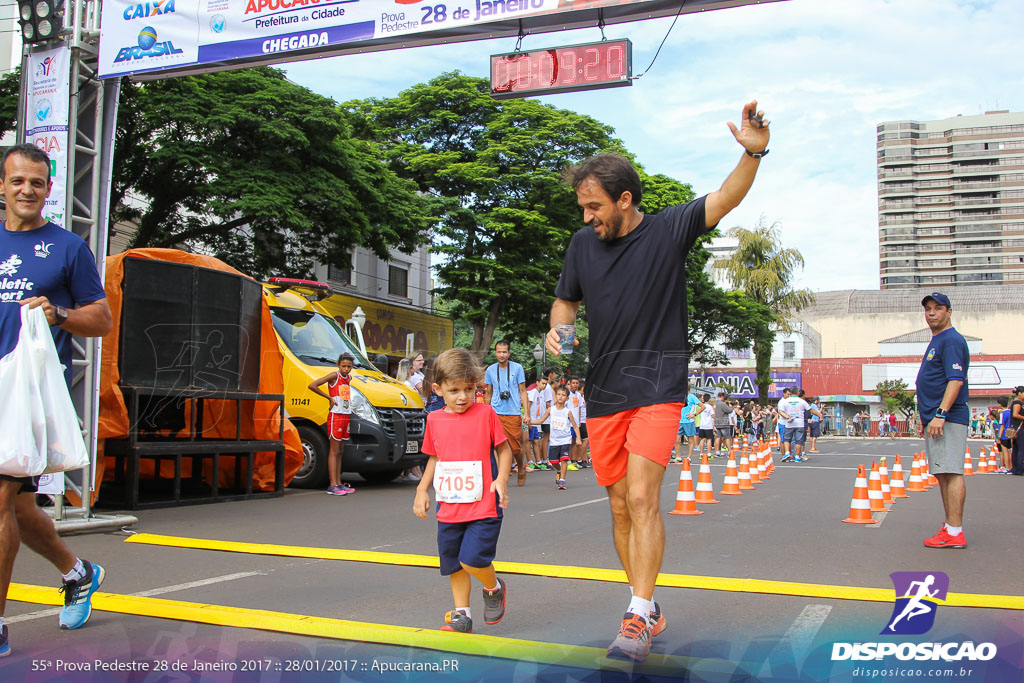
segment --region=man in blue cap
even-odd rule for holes
[[[938,478],[945,514],[945,523],[934,536],[924,541],[925,546],[931,548],[966,548],[966,542],[962,527],[965,487],[963,472],[969,419],[967,378],[970,358],[967,342],[962,335],[953,328],[951,321],[952,308],[949,298],[940,292],[933,292],[922,299],[926,321],[933,335],[929,343],[916,380],[917,401],[925,438],[925,443],[930,472]]]

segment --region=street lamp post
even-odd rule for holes
[[[544,348],[538,343],[533,350],[533,356],[536,362],[537,368],[537,376],[538,381],[541,375],[541,365],[544,355]]]
[[[364,312],[361,307],[357,305],[356,309],[353,312],[350,317],[350,318],[361,331],[366,320],[366,316]]]

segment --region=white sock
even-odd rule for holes
[[[955,527],[951,526],[947,523],[944,523],[948,534],[955,536],[962,532],[962,526]]]
[[[491,592],[495,591],[499,589],[501,585],[499,580],[498,582],[496,579],[496,585],[492,588],[485,588],[486,591]]]
[[[654,610],[654,605],[653,601],[641,598],[634,595],[631,599],[627,612],[643,617],[648,623],[650,620],[650,615]]]
[[[3,616],[0,616],[0,630],[2,630],[3,626],[4,619]]]
[[[630,592],[631,598],[633,597],[634,593],[633,587],[630,584],[628,587]]]
[[[76,563],[72,569],[68,573],[63,575],[63,579],[66,581],[76,581],[82,578],[84,578],[86,573],[81,559],[76,559]]]
[[[456,607],[455,610],[464,613],[467,617],[471,619],[471,611],[469,607]]]

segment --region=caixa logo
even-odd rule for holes
[[[154,0],[152,1],[130,5],[124,10],[123,14],[124,20],[128,21],[140,18],[144,18],[166,14],[175,13],[175,0]]]
[[[933,627],[939,601],[946,600],[949,584],[949,576],[942,572],[931,571],[927,572],[895,572],[890,575],[894,585],[895,604],[891,615],[880,635],[922,635]],[[998,652],[993,642],[976,644],[972,641],[939,643],[935,642],[893,642],[833,643],[832,661],[853,660],[880,660],[892,655],[902,661],[912,660],[923,661],[985,661],[993,659]]]
[[[158,41],[158,37],[154,28],[147,26],[142,29],[138,35],[138,45],[121,48],[114,59],[115,63],[181,54],[182,50],[174,47],[172,41]]]

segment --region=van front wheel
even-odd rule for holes
[[[326,437],[319,427],[301,424],[298,428],[303,452],[303,462],[289,486],[301,488],[324,488],[328,481],[328,461],[329,445]]]

